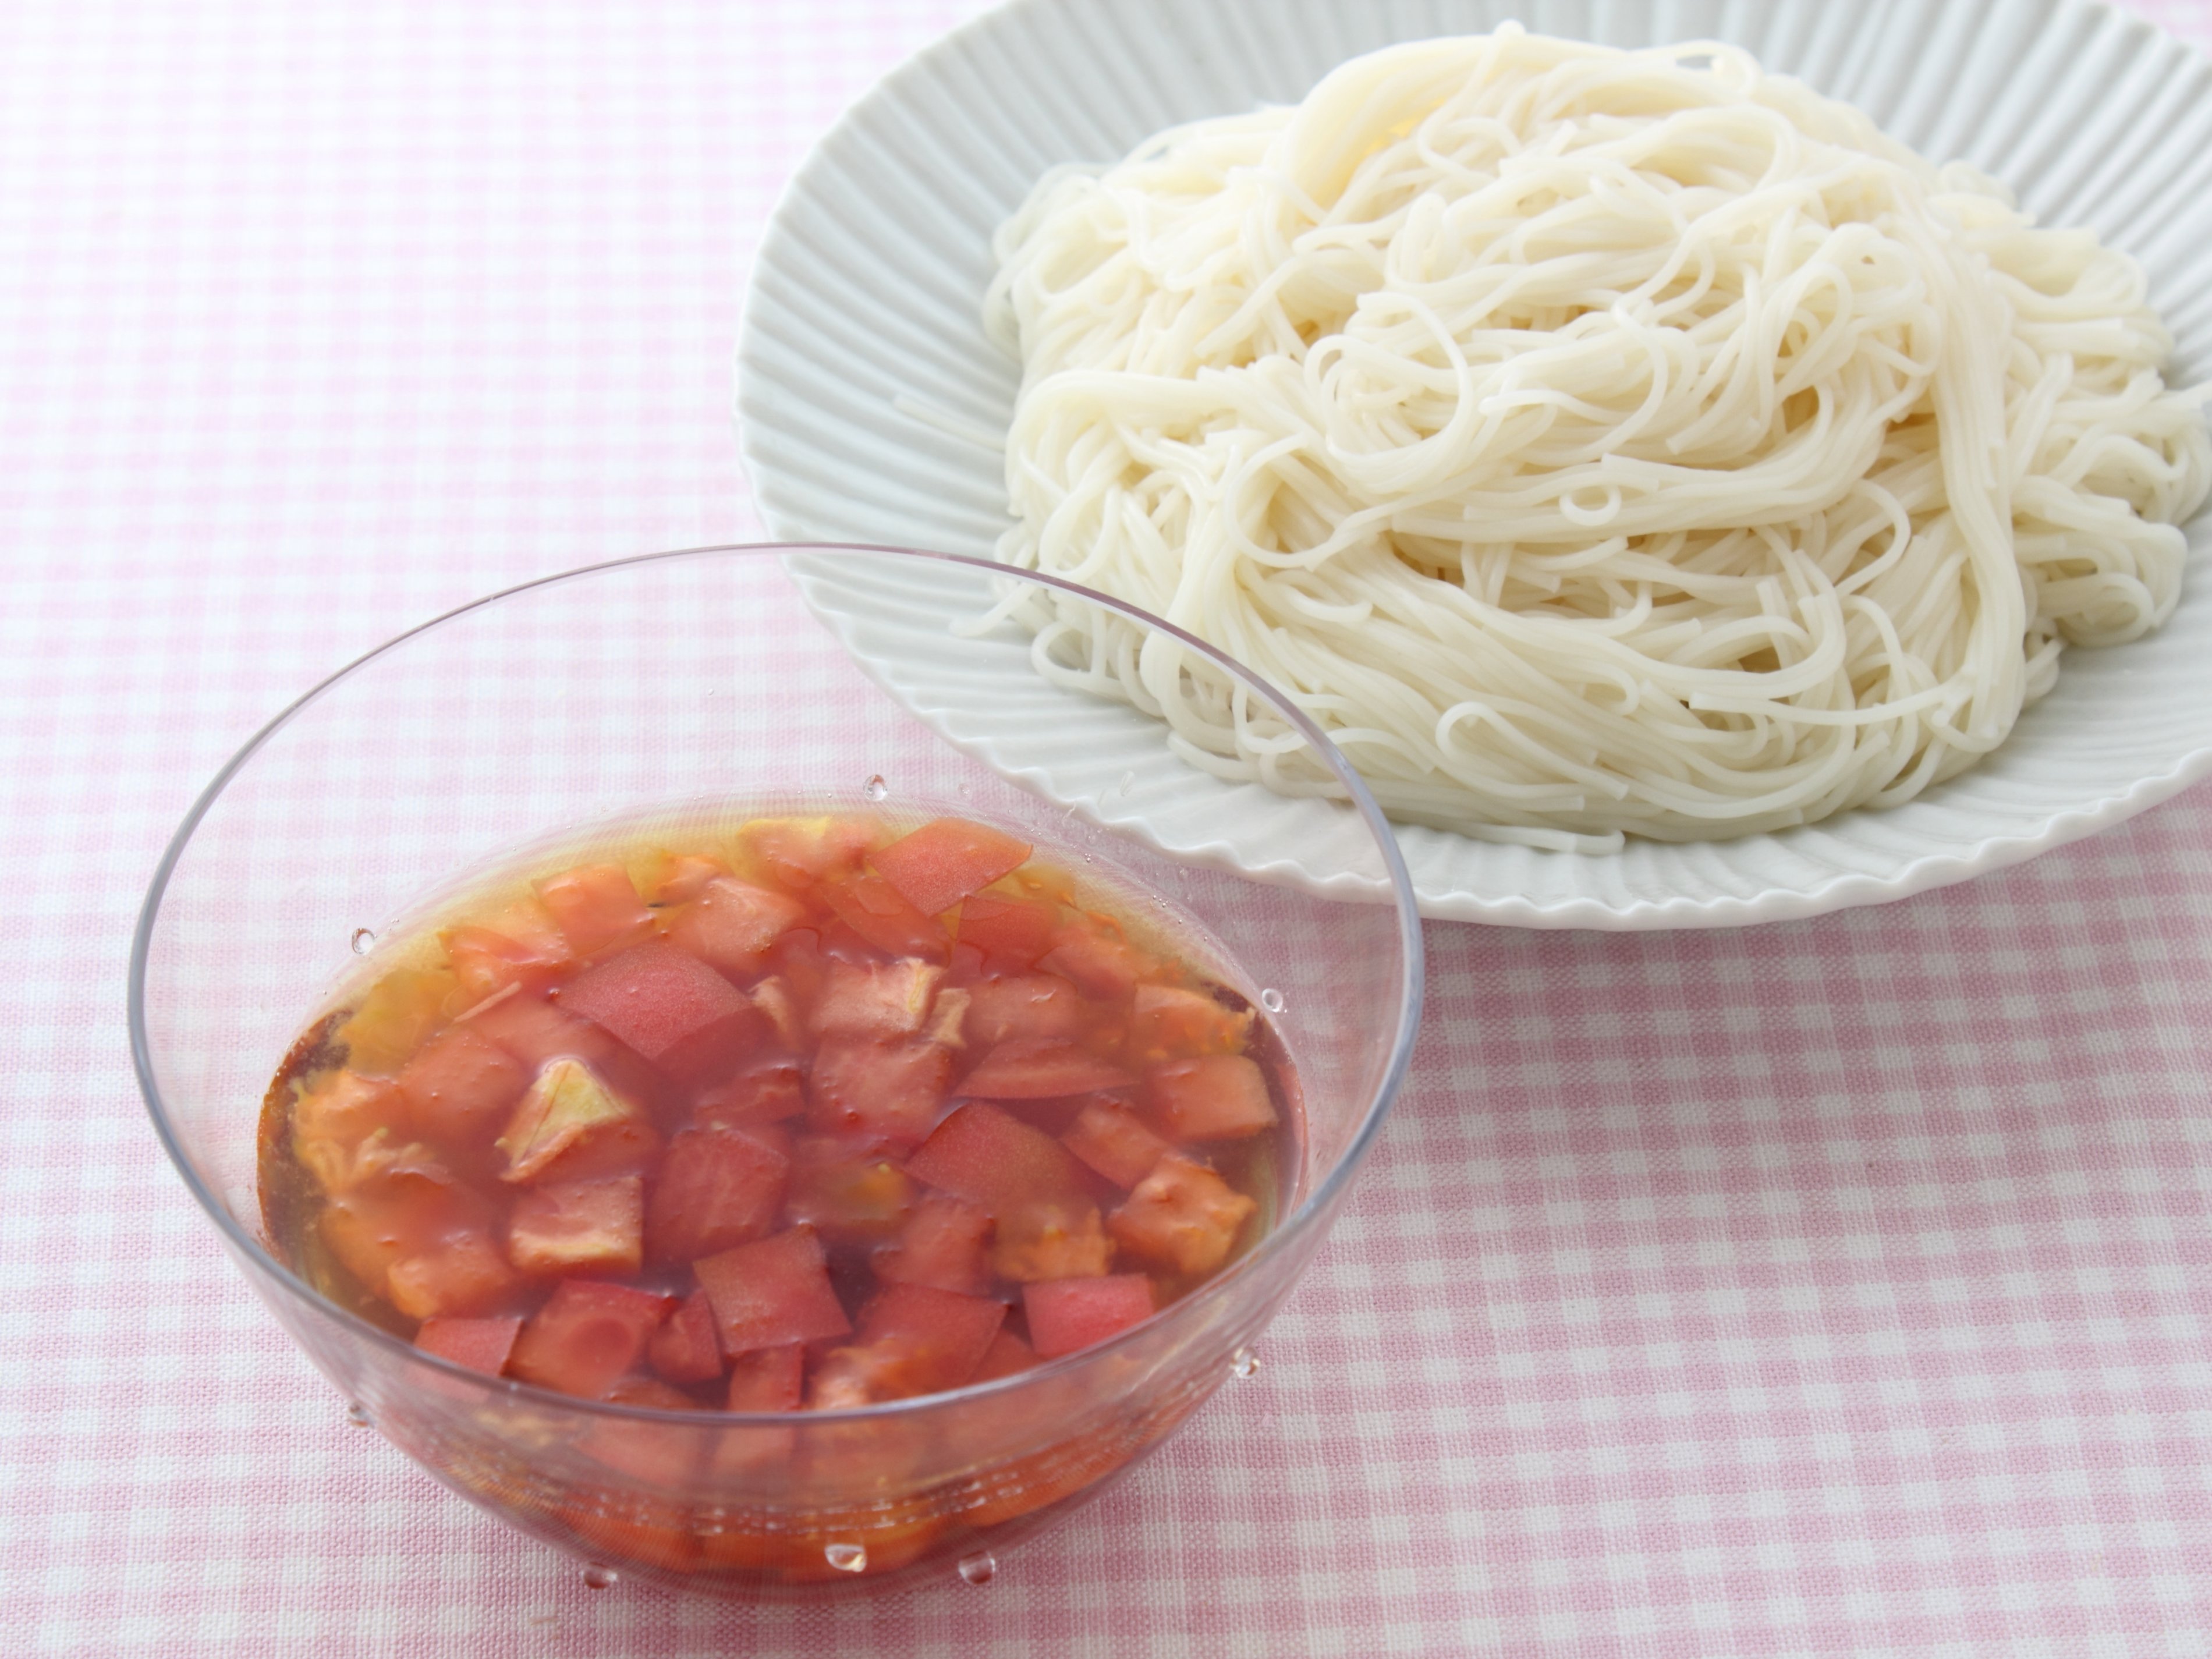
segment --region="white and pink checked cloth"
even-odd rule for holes
[[[1890,907],[1746,932],[1613,938],[1432,927],[1430,1015],[1410,1090],[1336,1235],[1243,1382],[1107,1501],[1004,1561],[999,1577],[830,1609],[741,1608],[628,1586],[587,1589],[573,1564],[477,1515],[360,1429],[250,1297],[154,1143],[128,1070],[122,998],[129,927],[160,848],[193,795],[252,727],[313,679],[409,623],[509,581],[624,553],[754,535],[729,428],[731,350],[745,268],[778,187],[815,136],[884,70],[974,9],[973,0],[676,3],[22,0],[0,9],[0,1654],[90,1656],[1091,1655],[2192,1655],[2212,1644],[2212,788],[2017,870]],[[2143,8],[2199,44],[2212,40],[2212,0]]]

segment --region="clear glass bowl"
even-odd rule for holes
[[[1414,902],[1392,835],[1350,768],[1296,710],[1206,647],[1128,607],[1053,583],[1207,659],[1279,712],[1343,781],[1343,802],[1311,802],[1315,836],[1347,876],[1338,900],[1164,855],[1031,795],[934,735],[864,677],[796,599],[781,561],[793,555],[899,604],[901,594],[965,597],[979,617],[1003,584],[1043,580],[965,559],[877,549],[729,547],[663,555],[588,568],[488,598],[400,637],[312,690],[250,741],[192,807],[160,866],[138,924],[129,997],[134,1059],[156,1131],[248,1281],[313,1360],[386,1437],[447,1485],[518,1527],[595,1563],[727,1595],[808,1595],[943,1571],[1049,1524],[1161,1442],[1238,1364],[1314,1252],[1404,1076],[1420,1007],[1423,958]],[[1231,980],[1267,1012],[1302,1096],[1303,1121],[1279,1224],[1251,1253],[1191,1294],[1112,1340],[1013,1376],[950,1394],[849,1410],[770,1415],[667,1411],[579,1400],[449,1364],[317,1294],[280,1255],[262,1224],[256,1146],[263,1097],[295,1040],[436,888],[586,825],[778,800],[959,811],[1017,827],[1055,862],[1124,890],[1159,895],[1212,938]],[[1029,651],[1028,637],[1008,625],[943,643],[957,657]],[[1081,696],[1033,678],[1023,716]],[[1256,787],[1220,784],[1219,811],[1234,815]]]

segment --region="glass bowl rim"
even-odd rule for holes
[[[1407,1077],[1423,1010],[1425,961],[1420,919],[1407,870],[1389,824],[1352,766],[1322,730],[1269,682],[1188,631],[1110,595],[1054,576],[966,556],[863,542],[765,542],[717,544],[628,556],[534,578],[477,597],[416,624],[344,663],[290,702],[251,735],[197,796],[162,852],[134,927],[127,981],[127,1018],[134,1072],[150,1120],[174,1170],[226,1242],[289,1296],[403,1363],[417,1364],[494,1395],[592,1416],[726,1429],[896,1420],[1071,1374],[1158,1329],[1176,1313],[1238,1279],[1320,1223],[1363,1164]],[[196,831],[230,783],[277,732],[358,671],[422,635],[524,594],[630,569],[716,556],[781,556],[820,553],[882,556],[935,562],[1023,579],[1106,607],[1177,641],[1260,693],[1303,735],[1346,790],[1346,801],[1363,818],[1384,858],[1401,952],[1398,1018],[1383,1074],[1349,1144],[1330,1173],[1244,1255],[1181,1300],[1106,1340],[1011,1375],[949,1390],[860,1407],[796,1413],[741,1413],[701,1407],[680,1410],[575,1397],[517,1379],[493,1376],[426,1351],[322,1295],[268,1249],[208,1188],[182,1148],[155,1079],[146,1024],[146,977],[153,938],[172,875]]]

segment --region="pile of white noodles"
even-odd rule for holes
[[[2166,390],[2158,371],[2171,346],[2135,263],[2081,232],[2037,228],[1988,178],[1922,161],[1858,113],[1718,45],[1626,52],[1507,30],[1385,50],[1343,65],[1298,106],[1166,131],[1118,166],[1052,173],[1001,232],[988,322],[1024,371],[1006,462],[1016,525],[999,556],[1121,596],[1210,641],[1292,696],[1343,747],[1393,817],[1492,837],[1596,850],[1629,833],[1673,840],[1741,835],[1903,800],[1987,754],[2055,680],[2063,646],[2120,643],[2158,625],[2176,604],[2187,518],[2212,481],[2201,395]],[[1044,672],[1164,717],[1179,750],[1218,773],[1321,793],[1328,781],[1289,731],[1176,647],[1079,604],[1010,598]]]

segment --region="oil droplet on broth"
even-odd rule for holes
[[[363,927],[354,930],[350,939],[350,944],[353,952],[358,956],[367,956],[374,947],[377,937],[373,931]]]
[[[824,1557],[829,1565],[840,1571],[857,1574],[865,1571],[867,1564],[866,1551],[863,1546],[849,1543],[834,1543],[824,1547]]]
[[[867,779],[862,788],[862,794],[872,802],[879,802],[886,799],[890,792],[886,780],[880,775],[875,775]]]
[[[994,1557],[989,1551],[979,1551],[962,1558],[957,1564],[957,1571],[962,1579],[970,1585],[979,1586],[988,1583],[995,1577],[996,1566]]]
[[[611,1569],[602,1565],[595,1563],[588,1565],[581,1571],[581,1579],[586,1589],[602,1590],[613,1587],[618,1581],[618,1574]]]
[[[1231,1358],[1231,1373],[1241,1380],[1248,1380],[1256,1376],[1261,1369],[1261,1363],[1255,1352],[1249,1347],[1237,1350]]]

